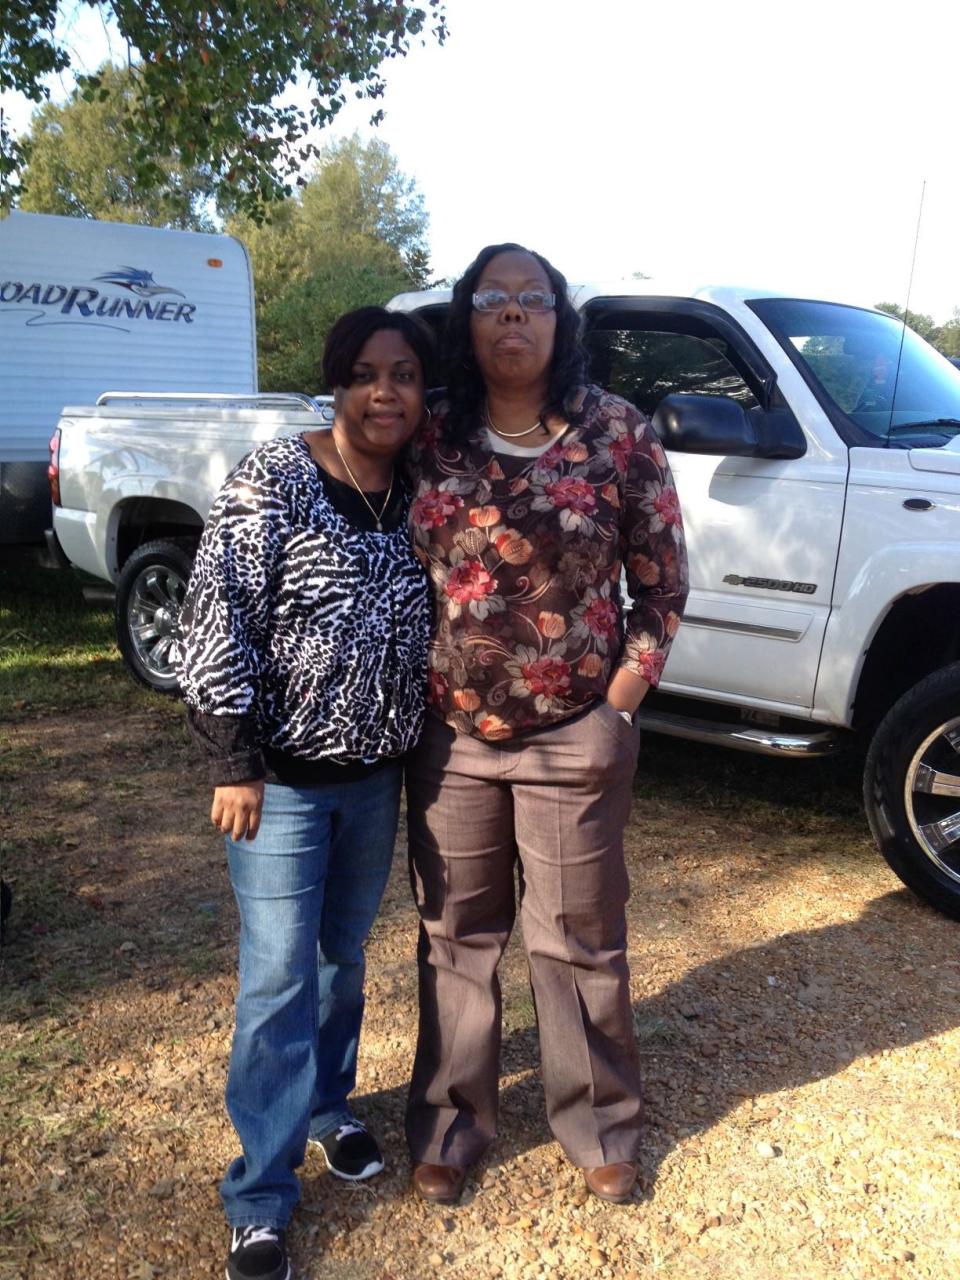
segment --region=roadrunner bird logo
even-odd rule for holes
[[[99,282],[111,283],[123,288],[143,298],[147,298],[162,294],[171,294],[181,297],[185,296],[182,292],[173,288],[156,284],[150,271],[126,266],[94,278]]]

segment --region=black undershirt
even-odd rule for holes
[[[327,497],[334,509],[360,531],[376,532],[376,521],[370,507],[380,513],[388,491],[365,492],[369,507],[355,487],[334,477],[316,462],[317,471]],[[403,488],[400,472],[396,471],[390,499],[381,521],[382,532],[392,532],[399,527],[403,517]]]

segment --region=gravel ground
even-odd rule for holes
[[[588,1197],[546,1127],[523,950],[515,938],[504,962],[505,1019],[501,1135],[456,1209],[429,1206],[412,1197],[402,1133],[403,1103],[415,1032],[415,919],[401,855],[369,947],[368,1003],[355,1108],[384,1141],[389,1168],[368,1186],[336,1183],[309,1152],[290,1242],[297,1280],[377,1280],[630,1277],[931,1277],[960,1276],[960,1120],[955,1081],[960,1035],[958,928],[903,891],[874,851],[858,808],[853,767],[754,760],[650,737],[645,743],[627,841],[633,889],[629,920],[635,1022],[643,1059],[648,1129],[634,1202],[614,1207]],[[207,794],[174,707],[149,706],[109,726],[91,713],[64,718],[22,711],[5,730],[2,808],[4,873],[17,895],[4,960],[0,1052],[0,1280],[114,1277],[123,1280],[185,1280],[222,1274],[226,1236],[215,1188],[235,1142],[222,1105],[235,985],[235,915],[219,841],[206,827]]]

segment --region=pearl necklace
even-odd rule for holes
[[[335,437],[331,431],[331,436],[338,456],[354,486],[373,517],[378,532],[382,532],[382,520],[390,501],[394,480],[393,471],[386,497],[379,513],[375,509],[360,486],[341,451]]]

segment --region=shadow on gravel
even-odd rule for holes
[[[914,1044],[960,1025],[960,961],[954,959],[957,927],[900,890],[872,901],[856,921],[783,935],[766,944],[723,956],[690,971],[682,980],[634,1006],[634,1014],[641,1054],[647,1130],[641,1162],[641,1194],[650,1194],[661,1164],[678,1142],[714,1126],[743,1102],[831,1077],[861,1058]],[[500,1135],[482,1164],[500,1165],[550,1140],[538,1068],[539,1052],[535,1027],[525,1027],[505,1037],[502,1060],[504,1074],[533,1073],[501,1090]],[[403,1090],[390,1090],[356,1100],[362,1115],[372,1108],[396,1128],[402,1114]],[[901,979],[893,990],[877,976],[889,972],[894,961]]]
[[[233,972],[237,920],[220,843],[208,826],[209,789],[178,717],[150,705],[120,716],[87,713],[19,722],[0,756],[0,840],[4,879],[13,882],[14,906],[7,930],[5,954],[10,1016],[29,1021],[67,1001],[74,1002],[143,975],[149,987]],[[676,806],[708,823],[750,823],[758,839],[788,829],[796,835],[860,823],[855,759],[792,764],[649,736],[636,785],[637,811],[675,831]],[[756,858],[756,878],[779,877],[805,852],[793,848],[789,859]]]
[[[24,1027],[61,1009],[80,1018],[104,992],[121,986],[132,1002],[139,990],[189,994],[202,983],[225,1005],[234,983],[237,923],[219,842],[206,828],[209,791],[181,731],[149,708],[116,721],[90,715],[26,725],[5,753],[9,784],[3,797],[4,877],[14,876],[15,902],[5,951],[4,1013]],[[960,961],[955,960],[958,927],[902,891],[878,897],[854,921],[796,932],[712,960],[634,1006],[648,1118],[642,1177],[651,1186],[664,1159],[680,1141],[717,1124],[748,1099],[828,1078],[860,1058],[921,1041],[960,1024]],[[744,757],[648,737],[637,787],[638,811],[675,830],[677,806],[692,822],[706,810],[723,822],[748,822],[758,837],[745,856],[758,881],[783,873],[757,855],[767,832],[839,831],[847,848],[861,827],[855,759],[799,765]],[[500,1134],[485,1163],[497,1164],[550,1141],[537,1066],[539,1052],[535,1028],[523,1024],[505,1034],[502,1071],[515,1079],[502,1091]],[[405,1086],[357,1097],[358,1110],[401,1152]],[[381,921],[390,930],[413,928],[413,910],[399,865]],[[655,832],[634,871],[647,876],[662,840]],[[132,1024],[131,1049],[150,1039],[156,1029]],[[408,1195],[405,1169],[384,1194]],[[806,856],[824,857],[812,840]]]
[[[779,844],[785,837],[838,834],[871,840],[862,802],[862,779],[865,751],[863,744],[852,737],[837,754],[822,759],[794,760],[757,755],[655,735],[644,736],[634,790],[634,808],[630,821],[655,822],[664,816],[675,823],[678,805],[684,816],[684,827],[695,831],[699,823],[711,826],[747,825]]]

